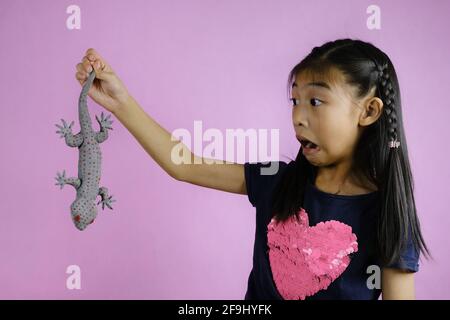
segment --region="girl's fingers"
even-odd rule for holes
[[[102,60],[101,56],[94,50],[96,49],[90,48],[86,51],[86,55],[90,61],[97,60]]]
[[[78,64],[77,64],[76,68],[78,72],[83,74],[83,73],[87,74],[88,73],[87,69],[88,70],[87,66],[85,64],[81,63],[80,63]]]
[[[83,56],[82,63],[82,64],[86,66],[87,67],[92,66],[94,62],[95,61],[91,61],[85,56],[84,58]]]
[[[77,80],[82,82],[86,80],[87,77],[86,74],[78,72],[76,74],[76,78]]]
[[[85,58],[89,63],[92,67],[99,68],[102,70],[105,68],[105,63],[100,59],[91,55],[87,56]]]
[[[88,73],[87,73],[86,69],[82,63],[78,63],[80,64],[77,64],[76,68],[78,72],[76,74],[76,78],[81,80],[82,79],[86,79],[88,77]]]
[[[107,72],[111,70],[106,63],[102,58],[93,48],[89,48],[86,52],[85,56],[82,58],[81,62],[76,65],[77,71],[75,75],[76,79],[82,84],[87,80],[89,73],[95,70],[97,78],[101,79],[103,71]]]
[[[102,61],[95,61],[93,65],[93,68],[94,66],[95,70],[100,71],[104,71],[104,67],[105,68],[103,63],[100,62]]]
[[[83,67],[82,63],[78,63],[76,66],[76,70],[79,72],[82,72],[83,71]]]
[[[83,65],[83,69],[86,73],[90,73],[93,69],[93,68],[91,64],[87,59],[83,59],[82,64]]]
[[[98,68],[103,71],[109,71],[104,69],[109,69],[106,62],[104,60],[93,48],[89,48],[86,52],[86,56],[88,60],[89,61],[93,63],[93,65],[98,62],[99,64]]]

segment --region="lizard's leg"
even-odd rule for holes
[[[82,137],[81,132],[75,135],[73,135],[72,130],[72,125],[74,124],[73,120],[69,126],[68,126],[64,119],[61,119],[63,124],[63,126],[61,126],[57,124],[54,124],[61,130],[59,130],[55,132],[60,134],[60,138],[65,138],[65,141],[68,146],[73,147],[78,147],[82,144],[83,140],[83,135]]]
[[[100,119],[99,119],[96,114],[96,119],[100,126],[100,131],[96,133],[95,137],[97,142],[100,143],[104,142],[108,137],[108,130],[114,130],[111,126],[112,122],[113,121],[109,119],[111,115],[109,115],[105,118],[103,113],[102,111]]]
[[[66,144],[71,147],[80,147],[83,141],[84,140],[82,135],[81,132],[75,135],[70,134],[65,137]]]
[[[102,199],[96,204],[98,205],[101,201],[102,205],[102,209],[104,210],[104,209],[105,204],[108,208],[113,209],[111,206],[112,202],[113,202],[117,201],[111,197],[113,196],[108,194],[108,189],[105,187],[100,187],[98,191],[98,195],[100,195]]]
[[[107,129],[101,129],[101,131],[97,132],[96,131],[95,138],[98,143],[101,143],[108,139],[108,134]]]
[[[79,178],[75,177],[71,177],[69,178],[65,177],[65,169],[62,174],[58,172],[57,171],[57,176],[54,178],[58,181],[54,184],[56,185],[60,185],[60,189],[62,189],[65,184],[67,184],[71,185],[76,189],[78,189],[79,188],[81,184],[81,180]]]

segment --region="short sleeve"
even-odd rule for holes
[[[269,162],[262,162],[250,163],[248,162],[244,163],[245,180],[248,198],[253,207],[257,206],[263,198],[267,196],[267,192],[272,189],[276,181],[280,176],[283,170],[287,165],[287,163],[280,161],[271,161]]]
[[[411,238],[412,237],[408,237],[408,241],[407,241],[406,245],[402,251],[398,260],[386,266],[386,267],[391,268],[402,269],[406,270],[410,272],[419,272],[419,252],[416,250]]]

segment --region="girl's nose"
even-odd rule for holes
[[[306,108],[299,106],[294,107],[292,113],[292,118],[294,127],[299,126],[307,127],[308,122],[307,121],[307,112]]]

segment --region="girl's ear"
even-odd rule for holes
[[[382,113],[383,107],[383,103],[381,99],[377,97],[373,97],[369,99],[363,104],[363,109],[361,113],[359,121],[359,125],[363,126],[367,126],[370,125],[378,120]]]

